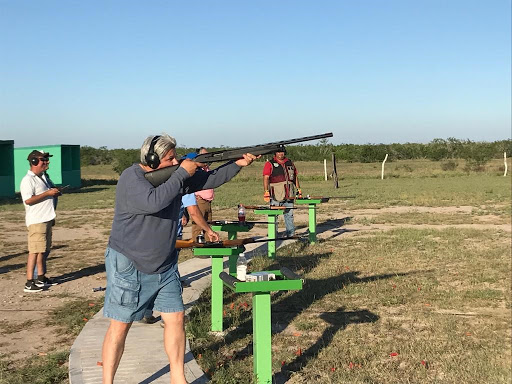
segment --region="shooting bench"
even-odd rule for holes
[[[275,291],[296,290],[301,290],[303,286],[303,280],[296,274],[284,266],[281,270],[265,271],[275,274],[276,280],[269,281],[243,282],[239,280],[234,276],[225,272],[221,272],[219,277],[223,283],[235,292],[240,293],[252,292],[253,316],[253,350],[254,356],[253,371],[258,384],[272,384],[272,361],[271,338],[271,300],[270,293]]]
[[[277,231],[277,216],[284,214],[284,210],[279,209],[254,209],[254,214],[263,215],[267,215],[268,225],[268,239],[276,239]],[[268,244],[268,257],[274,260],[276,259],[276,242],[271,240]]]
[[[295,198],[295,204],[302,205],[308,204],[309,210],[308,208],[309,227],[309,240],[310,244],[316,243],[316,205],[325,202],[329,200],[328,198]]]
[[[236,263],[239,254],[245,251],[245,246],[237,246],[239,247],[215,248],[194,248],[194,256],[211,256],[212,287],[211,294],[211,331],[219,332],[223,332],[223,284],[218,275],[223,271],[224,256],[228,256],[229,273],[236,274]],[[237,238],[237,232],[248,232],[252,227],[251,225],[241,225],[232,223],[226,224],[215,224],[211,225],[212,230],[217,231],[224,231],[228,233],[228,239],[233,240]]]

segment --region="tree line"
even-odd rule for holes
[[[461,140],[454,138],[443,139],[437,138],[426,144],[417,143],[369,144],[344,144],[336,145],[329,143],[327,139],[320,140],[319,144],[311,145],[295,145],[287,147],[287,156],[294,161],[322,161],[330,158],[334,153],[338,161],[370,163],[382,161],[387,153],[389,161],[415,159],[429,159],[433,161],[438,161],[454,159],[464,159],[470,164],[476,166],[483,166],[490,160],[494,158],[502,158],[504,152],[512,154],[512,139],[489,142],[476,142],[469,140]],[[111,164],[114,170],[119,174],[130,165],[140,161],[140,149],[108,149],[104,147],[95,148],[84,145],[81,149],[81,166],[105,164]],[[195,148],[189,148],[177,147],[177,155],[183,155],[195,151]],[[228,149],[228,147],[210,147],[209,151]]]

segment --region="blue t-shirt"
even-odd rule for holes
[[[178,225],[177,234],[178,238],[181,238],[183,231],[182,225],[182,221],[181,220],[184,213],[184,211],[187,207],[197,205],[197,203],[196,198],[194,193],[190,193],[192,194],[187,194],[182,196],[180,211]]]

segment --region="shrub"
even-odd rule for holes
[[[441,162],[441,167],[443,171],[453,171],[458,167],[458,163],[456,161],[452,160],[449,160],[442,163]]]

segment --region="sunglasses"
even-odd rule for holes
[[[43,162],[49,162],[50,161],[49,158],[39,158],[37,159]]]

